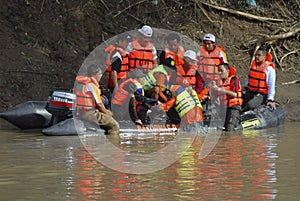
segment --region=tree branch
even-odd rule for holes
[[[230,13],[238,15],[252,19],[255,19],[261,21],[266,21],[281,22],[285,21],[284,19],[280,19],[264,17],[258,16],[251,14],[235,10],[226,8],[224,7],[217,6],[210,4],[202,2],[201,3],[203,4],[216,9],[224,11]]]

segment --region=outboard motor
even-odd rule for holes
[[[48,101],[46,105],[46,110],[50,113],[52,114],[52,125],[53,125],[59,122],[72,117],[73,115],[73,111],[75,110],[76,102],[76,94],[70,92],[62,91],[52,91],[48,99]]]

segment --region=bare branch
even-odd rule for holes
[[[255,19],[261,21],[266,21],[281,22],[285,21],[284,19],[280,19],[264,17],[258,16],[251,14],[235,10],[222,7],[202,2],[201,3],[203,4],[213,8],[227,12],[238,15],[252,19]]]
[[[278,59],[278,58],[274,49],[272,45],[271,48],[271,49],[273,53],[276,63],[279,65],[280,69],[282,69],[282,66]]]
[[[296,52],[300,51],[300,49],[299,49],[292,51],[282,56],[282,58],[281,58],[279,63],[280,63],[281,66],[282,64],[282,62],[284,58],[291,54],[298,53]]]
[[[209,16],[206,11],[202,6],[203,5],[199,4],[203,2],[198,3],[200,2],[196,1],[195,0],[196,5],[200,8],[203,13],[211,23],[215,23]]]
[[[114,18],[116,17],[125,11],[131,8],[132,7],[133,7],[142,3],[146,2],[148,0],[142,0],[138,2],[137,2],[134,4],[128,6],[122,10],[121,11],[117,11],[119,12],[112,17]],[[107,15],[110,15],[114,12],[111,12]]]
[[[300,80],[293,80],[295,81],[283,82],[282,85],[289,85],[293,84],[300,83]]]

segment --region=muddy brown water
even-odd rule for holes
[[[153,173],[140,175],[128,174],[112,170],[93,159],[81,143],[77,136],[63,137],[47,137],[35,131],[5,130],[0,130],[1,167],[0,172],[0,200],[299,200],[300,194],[300,175],[299,171],[300,163],[299,155],[300,151],[300,123],[287,123],[281,127],[258,131],[244,131],[236,134],[222,135],[212,152],[204,159],[199,160],[199,146],[201,146],[201,139],[195,142],[190,148],[180,159],[170,166],[164,169]],[[173,139],[165,136],[156,137],[124,139],[120,141],[132,150],[141,148],[150,150]]]

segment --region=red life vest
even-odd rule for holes
[[[105,50],[106,53],[108,53],[106,61],[107,68],[106,71],[108,79],[107,82],[107,86],[110,87],[114,87],[114,83],[113,82],[111,73],[112,71],[112,61],[111,59],[114,53],[117,51],[121,54],[122,60],[120,72],[117,73],[117,79],[118,81],[122,79],[123,78],[127,77],[127,76],[129,69],[129,61],[128,56],[125,51],[121,48],[114,45],[109,45]]]
[[[179,65],[181,66],[177,66],[177,73],[180,77],[181,76],[188,81],[189,85],[191,85],[195,90],[196,82],[196,77],[197,69],[196,65],[191,65],[187,71],[186,73],[183,66],[184,65]]]
[[[154,65],[154,59],[153,52],[152,52],[154,48],[153,44],[150,42],[147,43],[145,47],[143,47],[139,44],[138,40],[134,40],[133,42],[132,40],[132,50],[129,54],[129,70],[131,71],[135,69],[135,68],[139,68],[143,70],[143,72],[148,72],[153,69]]]
[[[216,80],[220,79],[218,71],[218,65],[221,63],[225,62],[223,58],[221,57],[221,53],[224,52],[224,48],[220,47],[221,46],[216,46],[214,50],[210,53],[208,51],[204,46],[201,46],[200,50],[199,65],[200,74],[206,79],[212,80]]]
[[[237,93],[237,97],[233,97],[225,94],[220,95],[219,98],[222,106],[223,105],[229,107],[237,106],[241,106],[243,101],[242,96],[242,90],[240,86],[240,83],[235,83],[238,82],[239,82],[239,80],[237,76],[233,75],[229,77],[223,82],[223,86],[225,90],[230,90],[232,91],[230,87],[231,80],[234,79],[234,86],[236,87],[238,86],[239,88]]]
[[[183,65],[184,63],[183,57],[184,53],[185,52],[183,47],[179,45],[177,47],[177,53],[172,52],[167,46],[164,50],[165,52],[165,58],[169,58],[169,57],[173,59],[175,62],[176,66]]]
[[[101,91],[99,87],[99,83],[97,82],[95,78],[91,77],[83,76],[77,76],[76,79],[75,89],[76,97],[76,108],[80,110],[84,110],[87,111],[95,108],[96,105],[95,102],[93,95],[91,92],[86,92],[86,85],[90,83],[93,83],[99,90],[101,96]]]
[[[112,98],[112,103],[116,105],[122,106],[130,96],[130,93],[124,89],[124,85],[125,86],[129,83],[134,83],[132,84],[136,85],[137,81],[131,78],[128,79],[121,83],[117,90]]]
[[[252,61],[252,64],[249,71],[248,80],[248,89],[252,91],[256,91],[260,93],[267,94],[268,94],[268,87],[266,81],[266,71],[268,67],[268,66],[272,66],[275,70],[275,66],[272,62],[266,61],[262,63],[262,64],[258,66],[255,61]]]

